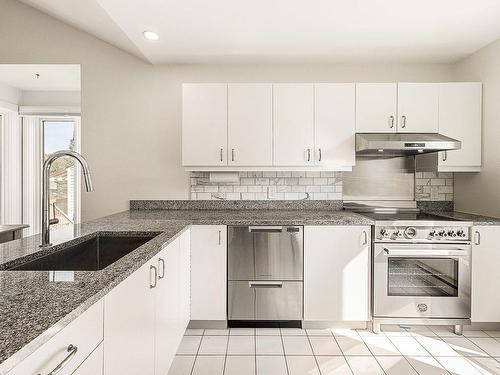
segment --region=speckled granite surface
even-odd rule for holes
[[[472,214],[454,211],[426,211],[426,212],[434,214],[441,216],[463,221],[468,221],[473,223],[473,225],[500,225],[500,218],[491,217]]]
[[[454,202],[452,201],[417,201],[416,204],[419,209],[426,212],[439,212],[446,211],[451,212],[449,211],[454,211]]]
[[[335,210],[340,211],[343,207],[343,200],[241,200],[243,201],[235,200],[130,200],[130,210],[257,210],[255,209],[266,210]]]
[[[52,282],[50,271],[0,271],[0,374],[4,373],[21,361],[56,334],[70,322],[160,251],[163,244],[170,242],[191,224],[220,224],[235,225],[258,224],[333,225],[373,225],[373,220],[354,213],[333,210],[140,210],[123,212],[76,226],[67,231],[60,231],[52,233],[52,241],[57,250],[75,243],[96,232],[162,232],[158,236],[101,271],[77,271],[73,273],[73,281],[65,282]],[[33,236],[0,245],[0,265],[15,261],[22,256],[24,260],[36,258],[41,254],[38,246],[40,242],[39,236]]]

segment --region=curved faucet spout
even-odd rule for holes
[[[90,192],[94,190],[93,183],[88,164],[85,158],[80,154],[76,152],[68,150],[63,150],[55,152],[48,157],[43,164],[42,187],[42,242],[40,246],[43,247],[50,246],[50,229],[49,200],[49,175],[52,164],[58,159],[62,157],[70,157],[78,161],[82,168],[82,172],[85,183],[86,191]]]

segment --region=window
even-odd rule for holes
[[[59,223],[52,226],[52,228],[56,228],[73,224],[78,221],[78,216],[77,212],[79,192],[79,183],[75,167],[74,160],[69,158],[60,158],[54,162],[50,171],[49,190],[49,207],[50,217],[59,219]],[[42,120],[43,140],[43,160],[46,160],[49,155],[60,150],[68,150],[79,151],[77,145],[77,122],[73,119],[57,119],[53,120]]]
[[[390,257],[388,263],[388,296],[419,296],[442,297],[458,297],[458,260],[449,258],[408,258]]]

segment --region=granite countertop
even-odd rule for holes
[[[30,227],[29,226],[25,224],[1,224],[0,227],[0,234],[11,232],[23,229]]]
[[[289,225],[372,225],[374,221],[361,215],[344,211],[324,210],[144,210],[132,210],[123,212],[61,230],[52,232],[53,251],[59,250],[71,245],[97,232],[127,232],[132,231],[138,234],[160,233],[158,236],[100,271],[72,271],[71,281],[54,282],[52,271],[0,271],[0,374],[4,374],[42,345],[89,307],[160,251],[165,243],[169,243],[192,224],[247,225],[251,224],[272,225],[280,224]],[[19,262],[38,257],[46,252],[39,250],[40,236],[36,235],[5,243],[0,245],[0,269],[5,269]]]
[[[491,217],[479,215],[460,212],[454,211],[436,211],[428,210],[427,213],[438,215],[444,217],[462,221],[472,222],[474,226],[475,225],[500,225],[500,218]]]

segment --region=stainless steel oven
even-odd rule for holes
[[[433,324],[454,325],[456,333],[460,333],[464,324],[470,324],[471,308],[471,245],[470,236],[472,223],[457,221],[427,214],[398,214],[393,217],[387,214],[370,215],[376,220],[373,240],[372,285],[372,298],[373,330],[378,331],[381,324]]]
[[[471,245],[451,243],[429,244],[377,243],[374,247],[374,283],[373,287],[374,315],[380,317],[470,319],[470,273]]]

